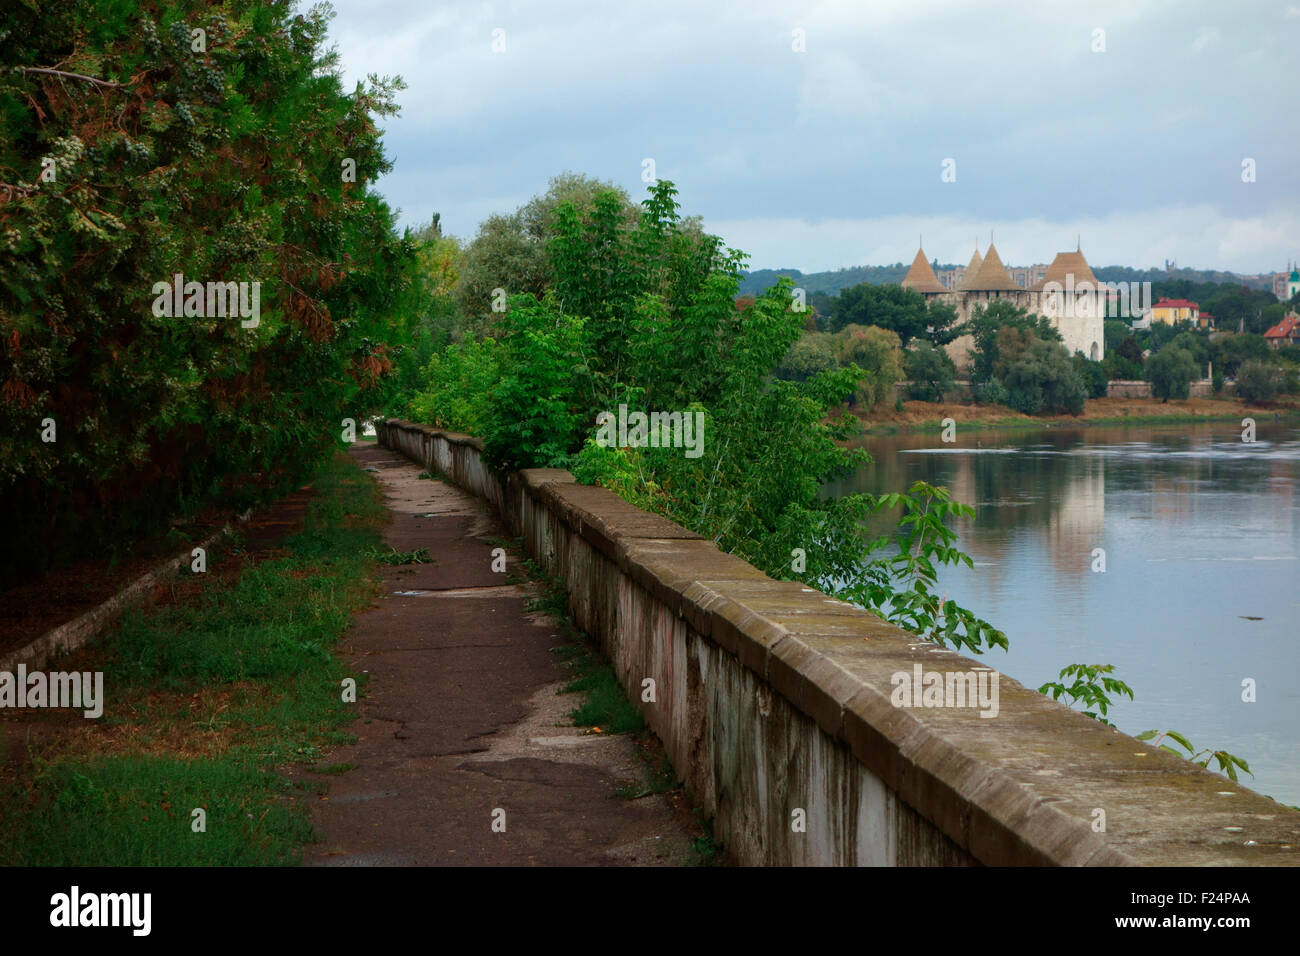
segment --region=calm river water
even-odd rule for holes
[[[1126,733],[1175,728],[1199,748],[1225,749],[1248,760],[1255,777],[1241,775],[1243,784],[1290,805],[1300,801],[1300,427],[1267,423],[1261,415],[1255,444],[1244,443],[1236,423],[1046,429],[1030,431],[957,430],[956,444],[941,444],[938,434],[871,437],[861,441],[876,461],[826,490],[833,494],[903,490],[916,478],[949,487],[961,502],[976,505],[976,518],[954,525],[975,566],[943,569],[939,589],[1007,633],[1011,650],[985,652],[984,660],[1028,686],[1037,687],[1070,663],[1111,663],[1136,694],[1113,707],[1109,718]],[[1255,680],[1257,702],[1242,702],[1244,678]],[[1105,549],[1106,572],[1092,571],[1094,548]]]

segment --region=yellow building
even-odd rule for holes
[[[1168,299],[1162,298],[1151,308],[1151,321],[1171,324],[1177,321],[1188,321],[1197,322],[1200,314],[1199,307],[1197,303],[1182,299]]]

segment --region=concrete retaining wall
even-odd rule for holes
[[[998,865],[1300,865],[1300,814],[1165,752],[1106,727],[999,674],[997,716],[987,719],[974,707],[894,707],[894,674],[972,671],[989,665],[939,648],[846,604],[794,582],[779,582],[660,516],[638,510],[605,489],[575,484],[567,470],[540,469],[499,476],[484,466],[478,439],[391,419],[378,427],[380,442],[492,502],[535,560],[567,582],[570,609],[581,628],[598,638],[632,700],[641,701],[652,680],[655,700],[640,705],[698,806],[713,816],[716,837],[745,864]]]
[[[1108,383],[1107,390],[1107,397],[1130,398],[1152,398],[1152,388],[1151,383],[1145,381],[1127,380],[1113,380]],[[1213,396],[1213,387],[1210,381],[1197,381],[1189,384],[1189,398],[1207,398]]]

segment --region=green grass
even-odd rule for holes
[[[528,602],[528,610],[543,613],[553,618],[569,638],[569,643],[552,649],[562,667],[571,673],[572,679],[561,688],[560,694],[582,694],[582,701],[570,714],[575,726],[599,728],[602,733],[637,734],[645,730],[644,719],[640,711],[629,699],[619,683],[611,665],[605,659],[594,641],[576,627],[568,611],[566,589],[561,579],[548,577],[531,559],[525,558],[522,563],[525,571],[531,579],[543,585],[542,594]],[[518,583],[520,578],[511,578],[512,583]]]
[[[290,797],[318,790],[313,784],[292,783],[276,770],[287,764],[311,765],[329,748],[355,739],[346,729],[356,710],[342,701],[341,682],[352,675],[332,653],[336,641],[373,593],[377,579],[374,558],[386,512],[375,483],[350,459],[340,454],[319,472],[302,531],[283,542],[287,554],[248,568],[233,580],[214,577],[201,596],[169,606],[131,611],[84,668],[104,670],[106,706],[102,739],[78,740],[33,759],[30,773],[0,790],[0,865],[291,865],[314,836],[307,808]],[[224,547],[209,555],[209,569],[238,558],[238,549]],[[193,832],[193,809],[206,808],[206,832]],[[348,766],[336,763],[325,771],[339,774]]]
[[[624,734],[638,734],[646,728],[641,712],[629,701],[612,668],[592,645],[579,641],[553,649],[562,666],[574,674],[574,679],[561,688],[560,694],[582,694],[582,701],[570,714],[575,726],[598,727],[603,733]]]

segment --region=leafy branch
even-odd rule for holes
[[[1154,744],[1171,753],[1189,760],[1206,769],[1212,759],[1216,762],[1218,771],[1234,782],[1238,780],[1237,772],[1238,768],[1253,776],[1253,773],[1245,760],[1226,751],[1205,749],[1198,751],[1184,735],[1172,730],[1162,732],[1152,729],[1137,735],[1137,740],[1150,741],[1154,738]],[[1167,738],[1173,740],[1181,747],[1182,751],[1162,743]]]

